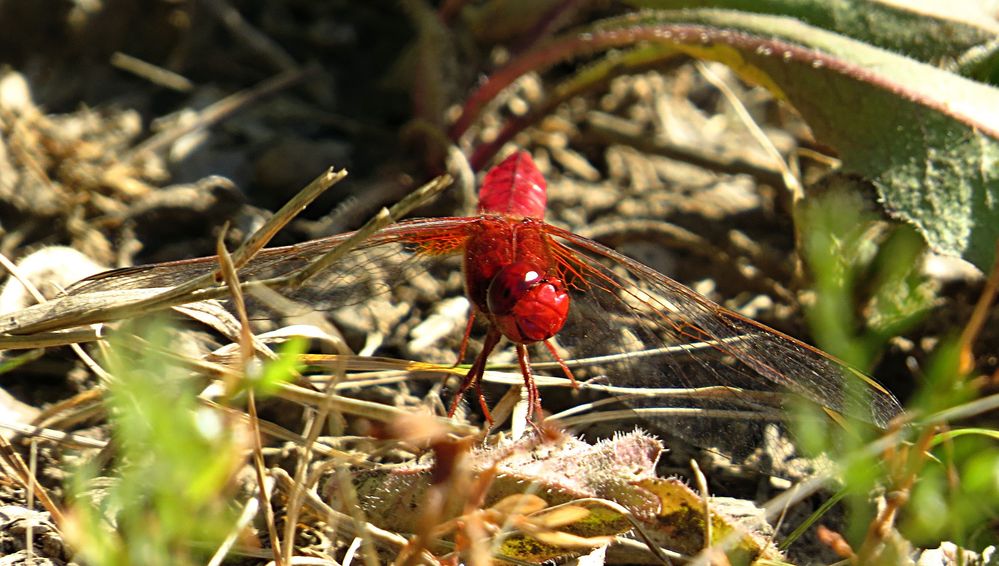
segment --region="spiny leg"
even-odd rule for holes
[[[553,344],[548,340],[544,340],[545,345],[555,360],[561,368],[563,372],[571,382],[574,389],[578,389],[578,384],[570,369],[558,353]]]
[[[474,384],[482,410],[487,421],[491,425],[493,421],[481,389],[481,381],[486,363],[490,354],[502,338],[502,334],[496,329],[491,327],[488,332],[481,350],[472,366],[463,379],[448,411],[448,416],[452,418],[462,397]]]
[[[530,366],[530,362],[526,345],[522,344],[517,344],[516,349],[518,361],[524,380],[527,391],[528,411],[527,420],[533,423],[533,416],[536,411],[539,416],[543,415],[540,402],[540,397],[534,377]]]
[[[458,356],[454,366],[460,365],[465,356],[476,315],[475,307],[473,306],[469,314],[468,320],[461,344],[460,345]]]

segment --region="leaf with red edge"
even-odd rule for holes
[[[955,62],[968,56],[971,50],[985,48],[999,33],[999,26],[984,2],[966,2],[944,3],[934,0],[910,0],[904,3],[879,0],[625,0],[627,4],[642,9],[671,10],[705,8],[736,10],[744,12],[792,17],[812,26],[837,33],[932,64],[943,61]]]

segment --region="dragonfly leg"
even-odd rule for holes
[[[454,366],[459,365],[463,360],[467,350],[468,343],[473,327],[474,319],[475,321],[476,312],[473,306],[469,314],[468,320],[462,341],[460,345],[458,356]]]
[[[558,353],[552,343],[548,340],[544,340],[545,345],[566,376],[571,381],[573,388],[578,388],[578,384],[570,369]]]
[[[481,380],[483,376],[486,363],[490,354],[502,338],[502,334],[494,328],[490,328],[484,342],[483,347],[472,366],[463,379],[448,411],[448,416],[452,417],[456,411],[459,401],[468,390],[474,386],[486,419],[491,426],[493,421],[481,390]]]
[[[531,368],[527,349],[525,344],[517,344],[516,348],[518,360],[527,391],[528,411],[527,417],[528,421],[533,422],[533,417],[535,413],[540,417],[542,413],[540,401],[540,397],[534,377]]]

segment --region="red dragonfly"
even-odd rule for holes
[[[692,407],[724,419],[758,413],[763,420],[778,419],[789,396],[808,399],[829,411],[850,414],[882,427],[902,410],[895,398],[878,384],[813,347],[724,308],[658,272],[603,245],[544,222],[547,184],[527,152],[519,151],[485,174],[477,216],[407,220],[382,229],[346,257],[330,273],[294,294],[319,302],[315,308],[357,303],[408,278],[413,269],[425,271],[433,260],[462,257],[465,289],[473,307],[460,351],[463,355],[477,316],[489,325],[481,350],[464,378],[450,410],[452,415],[462,394],[475,387],[487,419],[489,414],[479,386],[491,353],[504,338],[513,343],[528,395],[529,410],[540,415],[540,400],[527,347],[541,342],[569,378],[578,377],[607,376],[616,385],[669,390],[655,401],[656,407],[674,407],[681,418]],[[74,294],[115,289],[168,287],[216,270],[216,258],[210,257],[109,271],[83,281],[70,290]],[[272,278],[292,272],[348,237],[349,233],[285,247],[264,249],[239,271],[241,280]],[[713,425],[714,437],[739,434]],[[559,350],[571,353],[564,362]]]

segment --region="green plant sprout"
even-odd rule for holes
[[[908,407],[916,422],[901,432],[907,441],[885,451],[862,457],[863,449],[874,437],[874,431],[855,422],[843,422],[841,427],[816,427],[804,407],[799,434],[806,449],[830,454],[836,462],[847,463],[842,472],[843,489],[833,499],[844,498],[847,510],[846,540],[856,549],[862,563],[892,563],[889,558],[903,551],[877,528],[897,525],[899,533],[914,545],[933,547],[946,540],[976,551],[999,541],[991,525],[999,515],[999,432],[985,428],[942,431],[935,425],[921,425],[921,419],[971,400],[973,393],[961,368],[957,337],[944,339],[930,360],[923,380]],[[797,217],[802,234],[802,251],[814,280],[814,299],[807,315],[819,346],[860,368],[870,370],[891,337],[905,332],[925,317],[933,297],[929,284],[917,271],[924,248],[919,236],[908,226],[889,225],[866,209],[858,193],[840,186],[806,201]],[[887,503],[878,511],[870,496],[876,486],[882,486]]]
[[[190,372],[167,353],[178,351],[180,336],[158,317],[133,321],[112,337],[103,363],[114,379],[106,391],[106,403],[117,453],[110,478],[91,461],[81,466],[69,479],[69,489],[74,501],[70,504],[68,537],[86,563],[113,566],[135,564],[158,565],[203,564],[235,526],[236,473],[245,463],[249,438],[244,424],[198,402],[199,385]],[[302,343],[292,342],[290,350],[262,367],[254,384],[258,393],[265,394],[294,375],[295,362]]]

